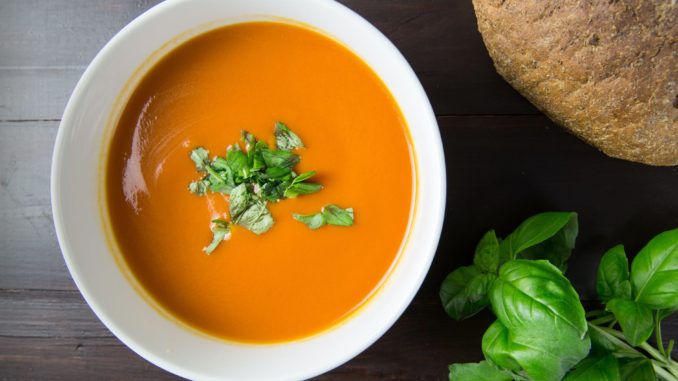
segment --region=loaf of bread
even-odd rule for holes
[[[550,118],[610,156],[653,165],[678,165],[678,5],[672,0],[473,0],[479,29],[497,70],[508,82]]]

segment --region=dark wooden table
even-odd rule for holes
[[[622,242],[632,254],[656,233],[678,226],[678,168],[657,168],[611,159],[551,123],[496,74],[477,31],[470,0],[344,0],[345,4],[372,22],[392,40],[410,62],[425,87],[438,118],[446,155],[448,183],[446,222],[437,254],[425,283],[404,315],[381,339],[361,355],[318,379],[327,380],[441,380],[447,378],[447,363],[481,360],[480,338],[493,318],[488,312],[465,322],[455,322],[446,317],[437,297],[439,284],[450,270],[470,262],[475,243],[485,229],[494,227],[502,236],[525,217],[544,210],[571,210],[579,212],[581,232],[568,274],[584,300],[595,299],[593,282],[597,261],[605,249]],[[65,104],[80,75],[100,48],[124,25],[153,5],[156,1],[130,0],[0,0],[0,380],[172,379],[176,377],[150,364],[123,345],[98,321],[78,292],[64,264],[54,233],[49,194],[49,173],[54,140]],[[665,336],[678,338],[678,315],[665,322]]]

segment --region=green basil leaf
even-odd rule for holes
[[[211,191],[222,193],[229,193],[231,189],[236,185],[233,177],[233,173],[226,160],[226,159],[216,156],[212,163],[205,166],[205,170],[209,173],[207,180]]]
[[[576,292],[570,283],[556,267],[547,261],[513,260],[503,265],[489,292],[489,297],[492,308],[501,323],[508,330],[507,343],[511,356],[530,378],[538,380],[561,380],[567,371],[586,357],[590,349],[590,340],[587,334],[587,323],[585,319],[583,307]]]
[[[298,148],[304,147],[303,143],[299,137],[293,132],[282,122],[276,122],[274,130],[274,134],[276,141],[276,145],[279,150],[290,150]]]
[[[213,235],[213,240],[208,246],[203,249],[207,254],[211,254],[218,246],[223,240],[227,239],[230,235],[230,228],[228,222],[218,219],[212,221],[213,226],[211,228]]]
[[[565,377],[563,381],[620,381],[620,377],[619,364],[616,358],[611,354],[601,357],[589,357],[583,360]]]
[[[623,362],[620,368],[621,377],[621,381],[656,381],[657,379],[653,366],[650,360],[646,359],[634,359],[634,360]]]
[[[325,223],[329,225],[344,226],[352,226],[354,222],[354,215],[353,208],[349,208],[343,209],[333,204],[325,205],[321,210]]]
[[[309,172],[305,172],[295,177],[292,182],[293,184],[300,183],[316,175],[316,171],[307,171]]]
[[[480,271],[492,273],[496,273],[499,267],[500,253],[499,243],[494,230],[490,230],[483,236],[476,247],[473,261],[474,263]]]
[[[251,195],[248,189],[246,184],[240,184],[232,189],[230,192],[229,201],[229,212],[233,221],[240,216],[248,207],[250,203]]]
[[[672,309],[678,307],[678,228],[660,234],[653,238],[637,255],[632,262],[631,271],[631,281],[636,301],[640,302],[654,309]]]
[[[512,381],[513,377],[511,374],[500,369],[485,361],[482,361],[478,363],[455,364],[449,365],[449,381]]]
[[[529,327],[537,321],[544,320],[571,327],[582,339],[587,331],[587,324],[579,297],[567,278],[557,268],[547,261],[515,260],[504,264],[500,270],[498,279],[494,284],[490,293],[490,297],[495,314],[509,329]]]
[[[654,323],[652,310],[641,303],[629,299],[617,298],[612,298],[606,305],[606,309],[612,312],[619,323],[626,338],[629,343],[634,346],[638,346],[647,340],[652,334],[654,327]]]
[[[241,181],[249,177],[249,166],[248,159],[245,153],[241,151],[238,145],[234,145],[232,148],[228,150],[226,160],[231,170],[233,175],[237,182]]]
[[[602,257],[597,271],[596,288],[599,296],[604,303],[613,298],[620,298],[631,299],[631,285],[629,279],[629,269],[628,260],[622,245],[618,245],[607,251]]]
[[[194,181],[190,183],[188,188],[190,192],[196,195],[201,196],[205,195],[210,186],[209,180],[203,179],[202,180]]]
[[[537,218],[526,225],[514,242],[509,244],[514,248],[518,247],[517,258],[528,259],[546,259],[565,273],[567,266],[567,262],[575,245],[576,238],[578,234],[578,221],[576,213],[568,213],[550,212],[535,216]],[[529,234],[533,234],[536,239],[529,240]],[[561,226],[563,220],[566,220],[565,224]],[[558,229],[555,233],[551,233],[556,229]]]
[[[516,258],[516,255],[529,248],[539,244],[552,237],[567,225],[577,218],[576,213],[568,212],[546,212],[532,216],[520,224],[517,229],[510,234],[505,240],[512,258]]]
[[[309,228],[314,230],[319,228],[325,224],[325,221],[323,217],[322,213],[318,213],[306,215],[304,215],[293,213],[293,218],[307,225]]]
[[[449,274],[443,282],[440,289],[439,295],[444,308],[448,315],[457,320],[465,319],[475,314],[487,306],[489,302],[487,294],[493,281],[497,277],[493,274],[481,273],[476,266],[468,266],[458,268]]]
[[[254,149],[248,152],[248,158],[250,162],[251,170],[256,171],[266,168],[266,164],[263,158],[262,151],[268,151],[268,146],[265,142],[257,141],[254,147]]]
[[[268,150],[269,148],[268,144],[266,142],[262,141],[257,141],[255,145],[255,149],[258,151]]]
[[[485,332],[482,339],[482,350],[487,360],[501,368],[517,372],[521,371],[522,367],[512,356],[512,350],[516,349],[509,339],[509,331],[499,320],[495,320]]]
[[[323,189],[322,185],[314,183],[307,183],[303,182],[299,183],[293,183],[284,191],[284,197],[289,198],[295,198],[301,195],[306,195],[318,192]]]
[[[273,167],[292,168],[299,163],[300,159],[298,155],[294,154],[289,151],[279,150],[264,150],[260,152],[267,167]]]
[[[234,223],[245,228],[258,235],[262,234],[269,230],[273,225],[274,221],[264,201],[256,199],[252,199],[245,210],[241,214],[236,217],[232,217]]]
[[[232,189],[233,189],[234,185],[233,181],[232,180],[228,182],[222,181],[212,176],[209,177],[210,181],[210,189],[212,192],[229,194]]]
[[[229,170],[230,172],[230,168],[226,159],[222,157],[218,156],[217,157],[216,156],[211,164],[214,169],[218,171],[222,171]]]
[[[610,353],[616,353],[627,352],[620,340],[603,331],[602,329],[594,325],[589,325],[589,331],[588,331],[592,346],[591,354],[596,355],[604,355]]]
[[[245,148],[246,152],[253,152],[255,148],[257,141],[256,137],[252,134],[245,130],[241,130],[241,139],[245,144]]]
[[[268,167],[265,172],[266,178],[272,180],[277,180],[282,181],[289,180],[292,176],[292,172],[289,168],[275,167]]]
[[[261,194],[264,199],[270,201],[276,202],[284,198],[284,191],[288,188],[289,184],[288,182],[279,183],[269,182],[261,185]]]
[[[190,155],[190,159],[194,162],[197,170],[201,172],[205,172],[206,170],[205,166],[209,165],[209,151],[202,147],[197,147],[191,151]]]
[[[498,320],[490,326],[483,339],[483,353],[488,361],[534,380],[560,381],[569,369],[583,359],[589,351],[589,344],[587,340],[582,341],[576,335],[572,336],[573,330],[566,326],[556,327],[553,322],[543,321],[536,322],[530,329],[520,329],[511,331]]]

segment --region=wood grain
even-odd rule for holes
[[[598,259],[605,249],[622,242],[632,255],[657,232],[678,226],[678,168],[653,168],[609,158],[556,127],[496,75],[478,34],[470,1],[428,0],[345,0],[341,1],[373,23],[390,38],[410,62],[425,87],[437,114],[446,155],[448,186],[446,221],[438,250],[430,272],[413,303],[393,327],[368,350],[318,380],[423,380],[446,379],[447,363],[479,360],[481,334],[494,318],[488,311],[466,322],[450,321],[440,306],[437,295],[440,282],[451,269],[470,263],[476,241],[488,227],[506,235],[521,219],[543,210],[573,210],[579,212],[581,231],[568,274],[584,299],[595,299],[593,280]],[[70,278],[55,238],[49,195],[50,159],[61,113],[77,80],[99,49],[122,27],[157,1],[57,0],[3,0],[0,9],[0,380],[57,380],[90,379],[161,380],[177,378],[145,361],[112,336],[87,306]],[[664,336],[678,338],[678,314],[664,323]]]
[[[21,0],[6,0],[0,3],[0,84],[0,120],[35,119],[59,119],[69,95],[86,66],[113,35],[136,16],[152,6],[156,1],[48,0],[28,2]],[[470,1],[348,0],[342,2],[366,18],[390,38],[412,65],[429,95],[435,111],[441,115],[508,114],[537,114],[536,110],[497,75],[480,39]]]

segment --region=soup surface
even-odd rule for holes
[[[413,162],[407,128],[395,101],[377,76],[358,57],[338,43],[310,29],[281,23],[257,22],[224,27],[193,38],[162,58],[143,78],[129,100],[118,123],[109,151],[106,185],[107,205],[114,238],[129,269],[149,295],[172,316],[206,333],[231,340],[264,343],[287,341],[309,336],[331,327],[355,310],[378,288],[397,256],[407,230],[413,196]],[[239,142],[241,128],[272,144],[274,122],[283,121],[300,136],[306,147],[296,152],[302,157],[296,173],[313,170],[319,174],[312,179],[325,187],[318,193],[268,204],[276,224],[260,237],[235,225],[230,238],[208,256],[201,250],[213,239],[208,225],[213,218],[226,218],[228,208],[227,195],[211,193],[202,198],[189,193],[186,185],[200,177],[188,155],[197,145],[209,149],[211,155],[225,155],[227,145]],[[292,218],[292,213],[310,214],[331,203],[355,209],[355,224],[350,227],[326,226],[314,231]]]

